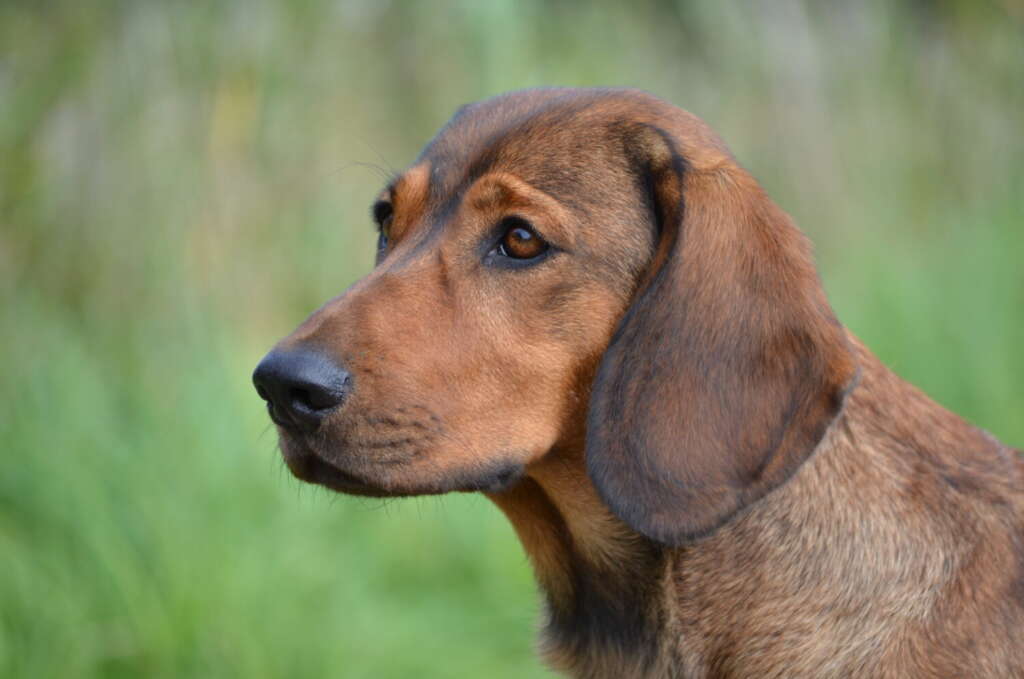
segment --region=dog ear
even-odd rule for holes
[[[623,135],[625,147],[658,234],[652,262],[600,363],[592,389],[586,443],[587,470],[599,493],[614,513],[637,531],[664,544],[677,545],[710,533],[746,506],[786,481],[811,454],[838,413],[858,371],[844,330],[833,315],[815,270],[807,240],[723,148],[715,149],[715,160],[694,168],[679,152],[675,137],[655,126],[638,125]]]

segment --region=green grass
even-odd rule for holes
[[[505,90],[544,84],[640,86],[708,119],[815,242],[825,283],[841,318],[902,375],[1010,444],[1024,445],[1024,31],[1012,3],[945,2],[893,8],[891,3],[772,3],[770,12],[711,2],[568,5],[542,2],[306,2],[282,3],[6,3],[0,7],[0,326],[4,363],[0,397],[0,676],[546,677],[531,650],[538,605],[529,568],[507,522],[482,497],[464,496],[379,503],[330,495],[290,479],[248,377],[258,358],[305,315],[370,269],[374,241],[366,210],[385,172],[404,166],[458,105]]]

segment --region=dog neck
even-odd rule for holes
[[[510,520],[529,557],[546,600],[548,618],[542,638],[542,650],[550,665],[588,677],[587,667],[613,659],[633,670],[644,670],[656,662],[658,631],[662,624],[662,610],[658,596],[665,563],[664,549],[627,527],[606,508],[585,473],[582,446],[553,451],[544,460],[530,467],[527,476],[510,490],[488,495]]]
[[[698,677],[742,654],[753,676],[775,675],[783,662],[800,669],[792,675],[815,676],[824,662],[847,669],[843,676],[863,674],[867,657],[887,662],[879,650],[877,635],[864,634],[863,629],[898,630],[925,645],[931,630],[904,627],[876,602],[897,602],[906,619],[945,621],[943,610],[967,609],[981,582],[1009,610],[1022,595],[1024,563],[1015,533],[1020,507],[1015,494],[1024,481],[1024,463],[1019,453],[949,412],[892,373],[852,337],[863,376],[815,452],[790,481],[698,543],[673,549],[658,547],[624,525],[602,503],[585,472],[582,450],[561,451],[529,469],[527,477],[510,491],[490,496],[511,520],[533,564],[548,602],[549,618],[544,641],[548,662],[573,677],[674,676],[687,671]],[[903,658],[907,669],[893,671],[892,676],[954,676],[961,673],[924,656]],[[802,644],[807,631],[821,628],[847,643]]]

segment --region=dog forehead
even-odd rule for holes
[[[623,148],[631,134],[642,128],[656,129],[661,136],[674,141],[675,151],[685,156],[692,167],[711,167],[732,156],[717,134],[698,117],[641,90],[610,88],[548,88],[512,92],[461,107],[424,149],[416,163],[429,163],[431,192],[435,198],[452,195],[493,169],[511,172],[535,186],[554,194],[569,187],[577,189],[588,180],[602,182],[602,176],[624,166]]]
[[[532,186],[553,196],[567,199],[584,186],[586,177],[612,167],[617,163],[612,156],[621,155],[621,146],[609,138],[609,124],[623,113],[621,109],[630,103],[621,91],[562,89],[545,89],[510,93],[462,107],[425,148],[413,166],[429,166],[429,185],[432,202],[440,204],[458,195],[486,174],[497,171],[510,173]]]
[[[572,123],[579,113],[594,106],[602,98],[602,91],[573,89],[540,89],[512,92],[462,106],[442,128],[423,153],[432,156],[454,156],[465,162],[485,151],[514,144],[528,144],[535,140],[536,134],[542,130],[545,136],[554,135]]]

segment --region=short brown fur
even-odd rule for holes
[[[385,227],[389,241],[374,272],[319,310],[281,344],[324,351],[353,375],[353,395],[313,433],[280,432],[284,457],[296,476],[345,492],[378,496],[483,490],[510,519],[533,565],[548,608],[541,649],[547,663],[573,677],[1024,677],[1024,466],[1019,453],[941,407],[889,371],[835,319],[816,276],[807,241],[702,121],[641,91],[552,89],[518,92],[462,108],[412,167],[380,196],[394,211]],[[512,267],[491,250],[504,216],[527,220],[553,246],[541,262]]]

